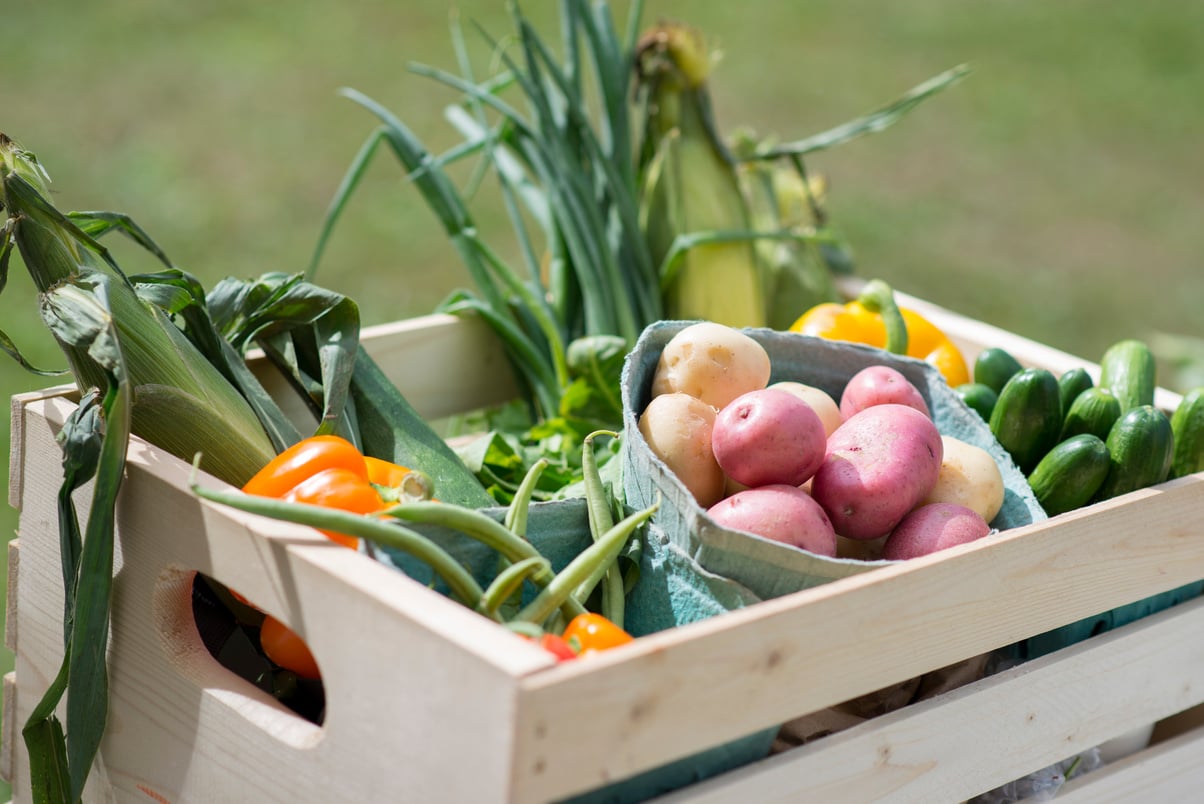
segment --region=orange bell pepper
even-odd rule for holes
[[[364,457],[354,445],[341,437],[330,435],[319,435],[306,438],[284,450],[257,472],[242,488],[243,493],[279,498],[299,483],[321,470],[340,466],[355,473],[364,481],[368,481],[368,468]]]
[[[887,323],[893,303],[888,286],[876,280],[868,284],[862,295],[847,304],[823,303],[808,310],[791,325],[790,331],[831,339],[864,344],[924,360],[938,369],[952,388],[970,381],[966,361],[958,348],[941,330],[915,311],[904,308],[896,308],[901,317],[904,331],[900,338],[896,332],[893,344]]]
[[[341,437],[330,435],[317,435],[304,439],[283,451],[261,469],[242,489],[244,493],[276,498],[291,502],[319,505],[364,514],[381,510],[387,505],[370,478],[369,462],[354,445]],[[401,467],[374,459],[374,470],[387,481],[395,470],[408,472]],[[358,548],[359,540],[340,533],[321,531],[331,540],[354,549]]]
[[[260,631],[260,644],[265,656],[278,666],[291,671],[301,678],[316,679],[321,677],[317,663],[308,647],[301,637],[278,620],[265,614]]]
[[[332,467],[323,470],[300,482],[281,497],[284,501],[322,506],[362,514],[374,513],[386,507],[386,503],[373,485],[354,471],[343,467]],[[321,530],[332,541],[354,549],[358,548],[360,539],[337,532]]]
[[[395,499],[402,501],[411,500],[431,500],[433,489],[431,479],[424,473],[381,459],[370,456],[363,456],[367,466],[368,481],[387,490],[381,495],[388,500]]]

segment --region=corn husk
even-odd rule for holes
[[[250,406],[227,379],[197,351],[163,310],[141,299],[105,248],[47,201],[49,178],[34,155],[0,133],[0,207],[5,210],[9,246],[15,244],[39,293],[44,320],[54,335],[81,390],[108,386],[108,374],[78,324],[84,316],[78,303],[104,278],[104,310],[115,328],[120,357],[133,394],[131,432],[189,462],[200,452],[202,469],[238,486],[274,456],[276,452]]]
[[[668,318],[709,320],[732,326],[763,326],[766,322],[761,270],[751,235],[751,220],[734,161],[716,130],[707,83],[711,59],[697,31],[681,25],[663,24],[645,33],[637,52],[644,113],[641,152],[641,221],[653,259],[661,265],[665,312]],[[683,239],[701,233],[712,234],[683,248]]]

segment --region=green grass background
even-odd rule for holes
[[[1204,162],[1201,158],[1204,4],[1064,1],[868,3],[860,0],[738,4],[648,0],[644,20],[681,19],[699,26],[725,53],[711,82],[718,122],[726,132],[743,125],[787,139],[811,134],[878,107],[932,74],[966,61],[974,74],[888,131],[813,157],[809,166],[829,178],[831,216],[852,243],[861,272],[975,317],[1094,360],[1115,340],[1163,331],[1202,337]],[[379,99],[438,149],[454,141],[440,114],[451,93],[406,71],[411,60],[452,68],[448,4],[371,1],[350,4],[156,3],[146,0],[30,3],[0,24],[0,129],[39,154],[55,182],[55,201],[63,210],[112,209],[133,215],[179,263],[210,285],[223,276],[304,269],[330,196],[374,120],[335,92],[348,85]],[[377,161],[332,242],[317,280],[358,300],[366,324],[428,312],[450,289],[468,281],[434,219],[389,157]],[[37,319],[31,286],[18,261],[0,303],[0,326],[40,365],[62,365]],[[510,31],[502,3],[475,0],[456,4],[461,16],[500,36]],[[50,385],[4,361],[0,366],[2,396]],[[511,249],[496,205],[479,213],[501,251]],[[529,1],[524,9],[544,30],[554,32],[555,4]],[[119,249],[129,271],[150,267],[138,254]],[[17,515],[4,507],[0,532],[12,536]],[[483,67],[490,54],[470,31],[470,42]],[[12,656],[0,650],[0,667],[11,667]]]

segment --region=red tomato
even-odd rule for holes
[[[577,658],[577,654],[569,643],[563,638],[554,634],[544,633],[541,637],[539,641],[540,646],[553,655],[561,662]]]

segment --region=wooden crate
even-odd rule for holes
[[[92,801],[548,801],[578,793],[1109,609],[1204,578],[1204,474],[1183,478],[937,555],[894,565],[638,640],[621,650],[564,665],[459,605],[360,554],[334,546],[310,530],[205,504],[188,492],[189,466],[140,441],[133,444],[121,500],[111,650],[111,719],[88,793]],[[1069,786],[1067,795],[1083,801],[1189,799],[1204,781],[1204,729],[1195,708],[1204,702],[1204,600],[1200,598],[940,696],[670,794],[665,801],[959,801],[1157,720],[1162,740]],[[13,781],[15,801],[30,801],[22,727],[60,662],[62,596],[54,499],[61,471],[54,435],[73,407],[68,388],[15,397],[10,502],[21,511],[19,539],[11,544],[7,646],[16,653],[16,672],[6,677],[0,769]],[[303,720],[219,665],[203,648],[191,618],[190,578],[200,571],[246,593],[307,638],[323,668],[328,704],[322,727]],[[437,417],[495,402],[512,393],[507,366],[489,332],[479,325],[435,315],[368,330],[364,339],[423,415]],[[1083,361],[906,297],[961,343],[970,357],[985,346],[1004,346],[1027,363],[1062,371]],[[1160,390],[1159,403],[1169,407],[1176,397]]]

